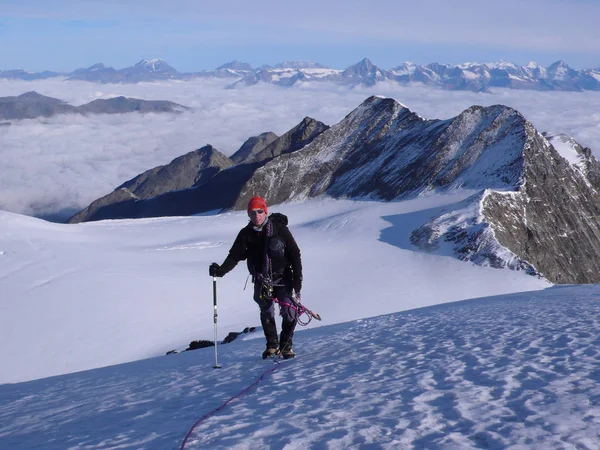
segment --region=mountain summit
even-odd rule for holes
[[[389,78],[388,73],[374,65],[368,58],[365,58],[358,63],[349,67],[339,75],[339,79],[348,84],[361,84],[367,86],[374,86],[378,81],[382,81]]]
[[[533,61],[524,66],[508,62],[474,63],[470,62],[456,65],[442,64],[435,62],[425,65],[419,65],[407,62],[388,70],[378,68],[367,58],[343,70],[330,68],[318,63],[308,61],[284,61],[272,67],[267,65],[253,69],[249,64],[233,60],[214,69],[188,73],[180,73],[160,58],[141,60],[133,66],[118,70],[98,64],[68,73],[46,72],[32,73],[21,70],[0,70],[0,78],[32,80],[59,77],[105,83],[136,83],[144,81],[187,80],[198,78],[227,78],[236,79],[229,87],[239,87],[265,83],[288,87],[307,82],[327,82],[351,87],[359,85],[371,86],[384,80],[404,85],[416,83],[434,86],[449,90],[468,90],[478,92],[487,92],[494,88],[573,91],[600,91],[600,68],[574,70],[563,61],[557,61],[545,69]]]
[[[544,276],[554,283],[588,283],[600,281],[600,165],[586,149],[565,150],[565,138],[560,139],[562,154],[517,111],[503,105],[471,107],[449,120],[426,120],[393,99],[374,96],[367,99],[339,123],[329,128],[309,118],[284,135],[266,144],[267,135],[254,141],[261,147],[244,151],[245,158],[193,188],[140,201],[132,199],[115,209],[106,208],[93,215],[78,215],[72,221],[106,218],[183,215],[218,209],[244,209],[249,198],[258,193],[273,204],[321,196],[389,201],[416,197],[431,192],[448,192],[466,188],[474,193],[471,197],[431,217],[413,232],[410,243],[415,247],[432,253],[450,245],[456,257],[479,264],[510,268]],[[562,155],[578,155],[573,164]]]

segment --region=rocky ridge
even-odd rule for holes
[[[299,150],[328,128],[322,123],[307,117],[296,126],[279,137],[272,133],[264,133],[258,136],[249,138],[235,154],[237,163],[209,145],[176,159],[166,166],[160,166],[137,176],[120,186],[113,192],[95,201],[89,206],[69,219],[68,223],[77,223],[87,221],[120,218],[131,218],[186,215],[232,207],[239,196],[242,188],[255,171],[273,158]],[[197,158],[205,158],[205,164],[198,164]]]
[[[472,106],[449,120],[426,120],[393,99],[373,96],[366,100],[339,123],[329,127],[307,118],[289,132],[256,151],[247,153],[247,159],[218,172],[207,181],[190,189],[171,192],[144,200],[131,199],[120,205],[119,213],[111,217],[145,217],[163,215],[184,215],[213,210],[244,209],[250,196],[261,195],[271,204],[322,196],[383,201],[411,198],[430,192],[443,192],[457,189],[472,190],[475,194],[425,222],[412,233],[411,242],[417,248],[431,253],[450,246],[455,257],[478,264],[509,268],[543,276],[556,283],[587,283],[600,281],[600,166],[588,150],[563,135],[542,135],[516,110],[500,105],[488,107]],[[96,220],[101,216],[91,216],[84,220]]]
[[[221,171],[233,165],[231,160],[210,145],[201,148],[174,159],[169,165],[158,166],[145,172],[122,184],[109,194],[94,201],[86,208],[79,212],[69,219],[68,223],[77,223],[88,220],[100,220],[104,218],[113,218],[113,215],[108,212],[130,202],[137,202],[157,197],[166,193],[189,189],[204,183]]]
[[[68,73],[46,72],[32,73],[21,70],[0,70],[0,78],[31,80],[61,77],[68,79],[102,83],[132,83],[177,80],[187,81],[197,78],[208,78],[231,79],[230,88],[241,87],[264,83],[287,87],[297,84],[327,82],[345,86],[372,86],[381,82],[395,83],[403,85],[427,85],[449,90],[465,90],[479,92],[487,92],[495,88],[572,91],[600,91],[600,67],[576,70],[563,61],[557,61],[545,68],[533,62],[523,66],[503,61],[488,63],[441,64],[436,62],[424,65],[405,62],[390,69],[379,68],[367,58],[344,69],[333,69],[314,62],[285,61],[274,66],[263,66],[255,69],[247,63],[234,61],[221,65],[217,69],[186,73],[179,72],[163,60],[156,58],[151,60],[142,60],[132,66],[117,70],[100,63]]]

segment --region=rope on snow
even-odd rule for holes
[[[267,376],[276,370],[279,366],[279,361],[275,360],[275,365],[271,368],[266,371],[255,381],[237,394],[226,401],[221,405],[203,416],[195,422],[188,432],[179,450],[184,450],[188,440],[197,426],[204,421],[226,407],[230,403],[234,400],[241,397],[247,393]]]

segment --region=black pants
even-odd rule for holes
[[[254,287],[254,299],[260,309],[260,317],[267,342],[267,347],[274,348],[278,346],[283,349],[285,347],[291,347],[294,332],[297,321],[297,310],[290,305],[293,305],[291,287],[285,286],[273,286],[273,290],[271,296],[268,295],[261,282],[257,281]],[[275,319],[275,302],[272,297],[278,299],[282,321],[282,329],[279,341],[277,339],[277,329]]]

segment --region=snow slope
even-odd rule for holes
[[[600,393],[599,348],[600,286],[571,286],[446,304],[305,330],[297,333],[298,358],[278,364],[258,359],[264,345],[260,331],[220,348],[221,370],[213,369],[213,348],[24,383],[0,385],[0,449],[179,449],[193,424],[231,399],[230,403],[198,424],[185,444],[186,449],[342,449],[354,448],[411,449],[597,449],[600,443]]]
[[[191,340],[213,338],[212,279],[206,271],[212,261],[222,262],[239,230],[247,223],[247,216],[241,212],[204,216],[96,222],[76,225],[53,224],[29,217],[1,212],[0,221],[0,281],[2,288],[0,303],[0,360],[9,362],[0,373],[0,383],[24,381],[163,355],[171,349],[184,349]],[[303,298],[305,303],[324,317],[323,325],[337,323],[429,305],[488,295],[540,289],[549,285],[546,281],[515,272],[473,266],[451,257],[422,253],[410,245],[410,232],[427,221],[442,208],[464,198],[469,191],[457,191],[447,195],[433,195],[409,201],[388,203],[322,200],[272,207],[269,212],[280,211],[289,215],[291,229],[302,251],[304,270]],[[246,263],[242,263],[218,283],[219,337],[259,324],[258,311],[250,289],[244,291],[247,275]]]

